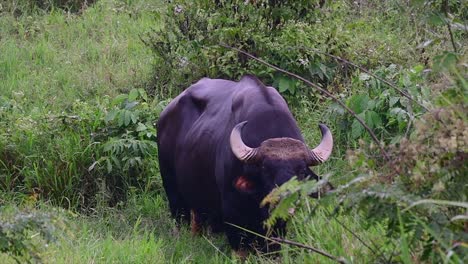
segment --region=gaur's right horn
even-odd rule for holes
[[[242,128],[247,124],[247,120],[236,125],[233,129],[230,136],[230,143],[231,149],[233,153],[240,161],[244,162],[248,162],[252,161],[256,159],[258,154],[258,149],[256,148],[251,148],[246,145],[245,144],[242,139],[241,134]]]

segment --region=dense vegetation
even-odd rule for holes
[[[315,170],[324,181],[303,183],[292,180],[266,197],[277,205],[267,225],[279,218],[290,218],[288,239],[323,250],[348,262],[364,263],[375,262],[429,262],[460,263],[468,261],[467,97],[467,3],[458,0],[378,1],[280,1],[268,0],[251,1],[229,0],[222,1],[76,0],[57,1],[17,0],[0,2],[0,260],[69,263],[110,262],[177,262],[214,263],[238,261],[231,253],[223,236],[208,233],[192,238],[187,228],[177,228],[168,211],[158,169],[154,124],[165,105],[182,90],[201,77],[237,79],[245,73],[254,73],[266,83],[274,85],[287,100],[308,142],[312,145],[319,139],[317,124],[324,121],[332,129],[336,143],[331,161]],[[246,262],[324,263],[334,261],[304,249],[285,246],[278,258],[253,254]],[[313,82],[317,87],[312,87],[289,75],[275,70],[226,46],[235,47]],[[329,181],[337,188],[319,199],[311,199],[306,196]],[[343,105],[318,91],[317,86],[341,101]],[[294,216],[286,209],[296,207]],[[357,119],[364,121],[370,132]]]

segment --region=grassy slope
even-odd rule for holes
[[[152,58],[150,50],[139,40],[139,36],[144,34],[157,24],[153,11],[156,7],[141,0],[129,6],[117,1],[103,1],[88,9],[81,15],[66,14],[59,10],[43,15],[22,16],[17,18],[4,13],[0,18],[0,62],[1,95],[8,97],[26,95],[29,105],[52,110],[60,109],[78,99],[90,99],[107,95],[113,96],[134,86],[139,80],[147,79],[152,67]]]
[[[150,50],[141,43],[138,37],[157,25],[157,18],[151,11],[158,7],[149,1],[127,1],[129,5],[119,1],[102,0],[96,5],[88,9],[81,15],[71,15],[56,11],[49,14],[18,17],[3,14],[0,18],[0,95],[9,98],[22,97],[26,111],[59,111],[77,100],[91,100],[105,96],[112,96],[139,85],[150,77],[152,59]],[[130,202],[119,209],[99,208],[93,216],[63,214],[68,226],[66,233],[60,235],[57,243],[50,244],[41,254],[46,263],[124,263],[173,262],[218,263],[235,261],[223,236],[210,234],[205,237],[192,237],[186,228],[177,230],[169,216],[164,196],[160,193],[131,195]],[[319,210],[313,218],[307,210],[298,213],[290,226],[289,238],[324,249],[334,255],[343,256],[357,263],[365,263],[371,260],[367,249],[335,220],[328,217],[326,212]],[[384,229],[377,226],[365,232],[361,223],[366,222],[358,215],[339,218],[343,223],[368,241],[382,242]],[[282,260],[286,263],[327,263],[326,258],[294,248],[286,247],[282,254]],[[320,109],[313,109],[314,112],[300,113],[299,122],[312,146],[318,136],[315,125],[320,118]],[[317,170],[320,174],[332,172],[335,178],[347,177],[342,169],[344,165],[337,157]],[[362,34],[362,41],[356,44],[363,51],[371,41],[378,41],[374,46],[384,45],[386,41],[379,42],[379,38],[358,30],[356,34]],[[274,260],[251,256],[249,262],[271,262]],[[34,210],[31,205],[23,204],[24,210]],[[367,22],[355,21],[356,27]],[[331,202],[328,211],[332,210],[335,203]],[[41,206],[42,210],[50,210],[49,206]],[[338,155],[344,151],[337,148]]]
[[[132,197],[125,208],[117,209],[99,208],[94,215],[88,216],[79,215],[63,211],[58,211],[48,206],[40,205],[38,210],[27,206],[22,209],[29,212],[33,211],[50,212],[58,216],[61,228],[57,235],[58,240],[45,247],[40,240],[34,240],[41,250],[40,256],[47,263],[229,263],[239,261],[232,253],[222,234],[205,234],[195,237],[191,235],[188,226],[177,229],[174,222],[169,216],[164,197],[160,195],[153,195],[145,194]],[[313,218],[307,210],[298,212],[290,227],[288,238],[303,243],[319,248],[338,256],[344,256],[351,261],[358,263],[364,263],[372,261],[368,250],[360,243],[334,219],[328,217],[325,211],[319,210]],[[335,263],[317,254],[311,254],[299,249],[285,246],[281,254],[282,263]],[[339,217],[339,221],[353,230],[367,241],[373,241],[378,244],[382,243],[383,228],[376,227],[364,232],[360,223],[365,222],[357,215],[351,217]],[[275,259],[252,255],[248,258],[247,263],[278,263]],[[332,210],[333,206],[329,206],[327,210]]]

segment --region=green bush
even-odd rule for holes
[[[45,245],[55,240],[54,232],[59,226],[59,219],[53,215],[46,213],[40,213],[36,212],[28,213],[15,211],[11,212],[3,207],[0,210],[0,255],[8,256],[12,258],[18,263],[31,263],[33,259],[34,263],[40,263],[41,261],[40,251],[42,251]],[[36,231],[40,236],[40,241],[33,241],[31,234]],[[37,244],[43,244],[41,246]]]
[[[413,99],[414,101],[403,95],[382,81],[364,72],[356,72],[351,79],[351,85],[355,92],[344,100],[347,106],[357,114],[373,131],[381,141],[393,143],[398,142],[409,130],[413,122],[424,113],[425,109],[422,107],[430,105],[431,96],[430,89],[425,83],[425,79],[428,75],[424,71],[424,65],[418,65],[405,71],[393,63],[387,67],[375,70],[374,73],[382,79],[391,81],[400,89]],[[364,127],[349,113],[345,111],[340,105],[334,103],[329,106],[327,113],[327,118],[335,121],[338,125],[339,133],[346,136],[341,137],[341,143],[353,147],[357,139],[366,139],[370,141],[371,139]]]
[[[271,69],[250,60],[245,56],[219,46],[222,43],[243,49],[276,65],[287,69],[307,78],[325,85],[332,82],[340,68],[336,62],[310,48],[338,55],[346,55],[350,35],[343,28],[341,23],[323,25],[325,20],[337,20],[344,6],[342,2],[331,2],[321,9],[322,1],[261,1],[249,2],[237,0],[219,1],[214,5],[212,1],[202,0],[200,1],[169,1],[165,16],[165,27],[159,31],[155,31],[147,41],[152,47],[157,59],[155,74],[155,93],[164,96],[173,96],[193,82],[204,76],[219,78],[235,79],[247,73],[255,74],[266,82],[278,88],[284,95],[308,94],[304,86],[289,77],[275,72]]]
[[[133,90],[127,95],[121,95],[111,101],[107,99],[94,104],[77,101],[66,111],[61,113],[43,113],[37,109],[28,115],[22,111],[21,98],[9,100],[5,98],[0,99],[0,186],[3,191],[20,192],[40,197],[69,208],[85,208],[95,205],[100,199],[104,202],[113,205],[124,199],[128,186],[136,186],[149,189],[156,173],[155,130],[153,123],[162,107],[157,101],[151,102],[143,90]]]

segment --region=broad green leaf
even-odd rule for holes
[[[145,90],[141,88],[139,88],[138,91],[141,98],[145,101],[149,100],[148,99],[148,98],[147,94]]]
[[[358,120],[355,119],[352,124],[351,127],[351,134],[354,139],[359,138],[362,134],[364,131],[364,127],[360,124]]]
[[[127,126],[129,125],[132,120],[132,113],[130,111],[124,110],[124,125]]]
[[[367,124],[370,128],[374,128],[379,127],[382,125],[382,121],[380,115],[377,113],[373,111],[366,111],[366,116],[365,120]]]
[[[143,123],[139,122],[137,126],[136,131],[139,132],[146,130],[147,130],[146,124],[145,126]]]
[[[398,118],[406,118],[407,114],[407,112],[401,108],[397,107],[396,108],[392,108],[390,111],[390,115],[392,115]]]
[[[348,101],[348,105],[356,114],[360,114],[361,113],[365,110],[367,109],[368,101],[370,100],[368,95],[366,94],[359,94],[352,96]]]
[[[409,99],[405,97],[402,97],[400,100],[400,104],[407,109],[408,109],[409,106],[410,108],[410,104],[411,104]]]
[[[393,107],[399,100],[401,98],[397,97],[390,97],[389,102],[389,107]]]
[[[125,94],[121,94],[117,96],[112,100],[112,105],[116,105],[120,104],[125,101],[128,97],[129,96]]]
[[[367,104],[367,109],[370,110],[375,108],[378,102],[375,100],[369,100]]]
[[[134,124],[136,124],[138,121],[138,112],[131,112],[131,119]]]
[[[130,103],[130,101],[125,104],[125,109],[130,110],[135,107],[135,106],[139,104],[139,102],[137,101],[131,101]]]
[[[137,89],[132,89],[129,94],[128,97],[128,101],[131,102],[135,101],[138,97],[139,93]]]
[[[285,91],[289,91],[291,89],[290,85],[291,85],[290,81],[286,78],[283,77],[279,79],[278,85],[279,91],[280,93],[284,93]]]
[[[323,64],[319,63],[319,68],[321,72],[322,72],[325,77],[329,78],[328,74],[327,73],[327,67]]]
[[[125,123],[125,116],[126,110],[121,110],[120,112],[119,110],[119,115],[118,124],[119,126],[123,126]]]
[[[118,112],[118,110],[114,109],[109,112],[108,113],[105,117],[104,120],[106,124],[110,122],[111,121],[113,121]]]

